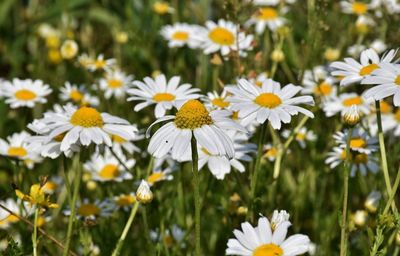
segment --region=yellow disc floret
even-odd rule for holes
[[[114,89],[122,87],[123,83],[121,80],[117,79],[110,79],[106,82],[108,82],[108,87],[112,89]]]
[[[189,39],[189,35],[188,32],[182,31],[178,31],[173,34],[172,33],[172,38],[173,40],[182,41],[186,41]]]
[[[347,107],[349,107],[353,105],[361,105],[363,102],[362,98],[359,96],[355,96],[357,97],[353,97],[343,100],[342,104]]]
[[[189,100],[180,108],[176,115],[175,122],[176,127],[182,129],[189,129],[193,130],[201,127],[204,125],[209,125],[213,124],[212,118],[210,117],[209,113],[204,105],[200,101],[196,100]]]
[[[25,89],[22,89],[15,92],[15,97],[19,100],[25,101],[29,101],[34,99],[38,96],[35,93],[29,90]]]
[[[355,14],[360,15],[362,15],[366,13],[368,9],[368,5],[366,3],[355,1],[352,5],[352,10]]]
[[[100,212],[100,210],[96,205],[92,204],[83,204],[77,209],[77,213],[82,216],[86,217],[94,215],[98,215]]]
[[[258,247],[254,250],[252,255],[255,256],[282,256],[283,254],[283,250],[277,245],[270,243],[272,244],[265,244]]]
[[[325,82],[323,82],[314,88],[314,93],[317,95],[321,96],[325,96],[330,95],[332,91],[332,87],[329,83]]]
[[[366,141],[364,139],[360,138],[352,138],[350,141],[350,147],[353,148],[365,148],[367,145]]]
[[[23,157],[27,155],[27,150],[25,148],[21,147],[10,147],[7,152],[8,156],[15,157]]]
[[[158,93],[153,96],[153,100],[157,102],[170,101],[172,101],[176,99],[175,95],[168,93]]]
[[[259,105],[263,107],[272,109],[277,107],[282,104],[282,102],[281,98],[277,95],[273,93],[263,93],[261,94],[255,98],[254,102]]]
[[[222,98],[216,98],[212,100],[211,103],[216,106],[221,108],[225,108],[229,106],[231,104],[228,102],[224,100],[226,99]]]
[[[268,7],[264,7],[266,8],[260,8],[257,13],[256,16],[257,19],[267,21],[274,20],[278,17],[278,13],[274,8]]]
[[[79,109],[71,116],[70,123],[76,126],[81,126],[86,128],[93,127],[102,127],[104,123],[100,113],[95,109],[90,107],[82,107]]]
[[[367,65],[361,68],[359,72],[359,75],[362,76],[370,75],[373,71],[379,68],[379,66],[377,64],[373,63],[368,65]]]
[[[216,27],[209,32],[209,35],[208,35],[211,40],[217,44],[221,45],[225,45],[230,46],[228,45],[233,45],[235,41],[235,36],[232,32],[227,29],[220,27]]]
[[[113,164],[106,164],[101,170],[99,173],[99,176],[104,179],[113,179],[119,176],[120,174],[119,169],[118,171],[118,166]]]
[[[395,77],[395,84],[399,86],[400,86],[400,75],[397,75],[396,79]]]

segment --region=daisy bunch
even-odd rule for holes
[[[123,72],[119,70],[108,70],[110,71],[106,71],[104,78],[100,79],[99,82],[100,89],[104,91],[104,95],[106,99],[110,99],[113,96],[119,99],[124,97],[126,92],[130,87],[133,79],[133,75],[128,75]]]

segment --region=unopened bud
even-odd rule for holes
[[[77,55],[78,51],[79,48],[77,43],[73,40],[67,40],[62,44],[61,49],[61,56],[65,59],[70,59],[74,58]]]
[[[275,62],[282,62],[285,58],[285,56],[282,50],[278,49],[275,49],[271,54],[271,59]]]
[[[359,110],[357,106],[353,104],[348,111],[345,112],[343,116],[343,120],[347,125],[354,126],[359,122],[361,118]]]
[[[340,50],[338,49],[332,48],[328,48],[324,53],[324,58],[329,61],[333,61],[337,60],[340,56]]]
[[[367,216],[368,218],[368,213],[366,211],[362,210],[359,210],[354,213],[353,220],[356,226],[362,227],[366,224]]]
[[[151,202],[153,198],[153,194],[148,183],[146,181],[142,180],[136,192],[136,197],[137,201],[144,204],[149,203]]]
[[[368,196],[364,204],[365,207],[369,212],[374,213],[376,212],[379,204],[379,202],[381,198],[381,193],[377,191],[372,191]]]

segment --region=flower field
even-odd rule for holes
[[[396,0],[204,0],[182,1],[130,0],[122,1],[100,0],[1,0],[0,8],[0,255],[14,256],[31,255],[113,255],[163,255],[170,256],[235,255],[252,256],[341,255],[399,256],[400,252],[400,156],[400,2]]]

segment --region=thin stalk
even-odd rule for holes
[[[126,223],[123,231],[120,237],[112,254],[112,256],[116,256],[119,255],[128,232],[132,224],[137,212],[139,206],[139,202],[137,200],[132,208],[130,215],[127,222]]]
[[[79,194],[79,190],[80,184],[82,177],[82,167],[79,160],[79,153],[76,157],[76,162],[74,166],[77,167],[77,174],[74,181],[73,187],[73,191],[72,200],[70,203],[70,208],[71,210],[69,218],[67,233],[66,243],[65,248],[63,252],[63,256],[67,256],[70,248],[72,235],[76,212],[76,202]]]
[[[389,173],[388,168],[386,153],[384,138],[384,134],[383,133],[381,116],[380,103],[379,101],[375,101],[378,130],[378,136],[380,152],[381,160],[381,164],[384,176],[385,183],[388,196],[392,195],[392,190]],[[393,213],[397,212],[397,208],[394,201],[393,200],[391,206]]]
[[[192,135],[191,144],[192,158],[192,162],[193,182],[194,190],[195,212],[195,255],[197,256],[201,256],[201,228],[200,230],[201,225],[200,212],[201,211],[200,192],[199,188],[200,184],[199,178],[198,163],[197,141],[193,133]]]
[[[39,208],[40,207],[36,206],[34,217],[34,225],[32,237],[33,252],[33,256],[37,256],[37,244],[38,246],[37,238],[38,218],[39,212]]]
[[[264,122],[261,126],[260,133],[260,137],[258,141],[257,157],[256,160],[254,167],[250,185],[250,207],[249,216],[251,220],[253,219],[254,205],[256,191],[258,175],[260,167],[261,159],[263,151],[263,144],[265,139],[267,122]]]
[[[342,222],[341,225],[341,235],[340,252],[340,256],[345,256],[347,253],[347,211],[348,205],[349,183],[350,161],[350,142],[353,129],[354,128],[350,128],[347,135],[346,148],[346,158],[344,164],[344,169],[343,190],[344,188],[343,197]]]
[[[127,171],[129,174],[130,172],[130,170],[126,165],[114,151],[112,147],[109,147],[110,150],[112,154],[124,168],[126,172]]]
[[[388,211],[390,206],[391,206],[395,196],[397,192],[398,187],[400,182],[400,166],[397,172],[396,179],[392,189],[392,193],[390,195],[383,212],[383,215],[386,215]]]

